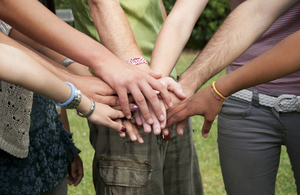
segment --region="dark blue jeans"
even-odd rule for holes
[[[265,195],[274,194],[276,177],[280,159],[281,145],[285,145],[290,159],[296,182],[298,195],[300,192],[300,113],[296,112],[288,113],[279,113],[273,108],[262,106],[258,104],[257,94],[252,97],[252,102],[244,101],[230,96],[224,103],[218,118],[218,139],[220,162],[226,191],[230,195]]]

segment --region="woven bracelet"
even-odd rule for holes
[[[136,57],[128,59],[126,62],[127,63],[136,65],[143,64],[148,64],[148,63],[143,56],[136,56]]]
[[[217,100],[222,101],[224,100],[220,98],[214,93],[214,92],[212,84],[211,86],[211,91],[213,95]]]

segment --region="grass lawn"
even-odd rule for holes
[[[216,119],[213,125],[208,138],[204,139],[201,135],[201,129],[203,122],[203,118],[200,116],[193,116],[193,129],[195,130],[194,137],[195,143],[197,150],[204,189],[205,195],[219,195],[226,194],[224,189],[218,156],[217,143],[217,130]],[[86,120],[76,116],[75,111],[68,111],[71,129],[74,134],[74,140],[77,146],[82,151],[80,155],[83,161],[84,165],[85,176],[81,183],[76,187],[69,187],[69,195],[86,195],[95,194],[92,179],[92,162],[94,151],[89,142],[89,132]],[[280,166],[278,172],[276,184],[276,195],[296,195],[296,187],[287,153],[285,147],[282,147],[282,153],[280,161]],[[179,74],[183,72],[196,56],[196,54],[190,52],[182,55],[177,65],[177,69]],[[205,86],[210,85],[211,82],[217,79],[221,75],[226,73],[223,71],[207,82]]]

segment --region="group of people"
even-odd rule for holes
[[[212,123],[218,114],[218,144],[221,168],[226,192],[230,194],[274,194],[276,176],[280,155],[281,145],[286,145],[297,187],[300,195],[299,129],[300,123],[300,54],[300,4],[298,0],[283,1],[265,0],[228,0],[232,11],[205,47],[185,72],[175,81],[177,76],[174,68],[195,24],[209,0],[177,0],[168,17],[161,0],[126,1],[82,0],[69,0],[74,16],[76,30],[58,18],[37,0],[31,0],[24,3],[13,1],[0,1],[0,51],[1,58],[0,85],[0,136],[0,194],[27,194],[60,195],[67,194],[67,183],[77,185],[83,177],[82,162],[78,154],[80,150],[74,146],[66,117],[65,109],[75,109],[77,114],[88,119],[91,143],[95,150],[93,165],[93,178],[96,194],[179,194],[194,195],[204,194],[198,160],[193,138],[190,116],[203,115],[205,120],[202,130],[203,137],[207,137]],[[203,90],[197,91],[207,80],[227,67],[227,74]],[[60,117],[56,108],[61,108]],[[88,68],[96,75],[92,75]]]

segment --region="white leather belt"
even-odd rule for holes
[[[278,112],[300,112],[300,96],[291,95],[287,94],[283,94],[277,97],[275,97],[264,94],[259,93],[258,96],[259,100],[259,104],[265,106],[274,108]],[[253,92],[249,90],[245,89],[242,90],[237,92],[231,95],[231,96],[250,102],[252,101],[252,98]]]

